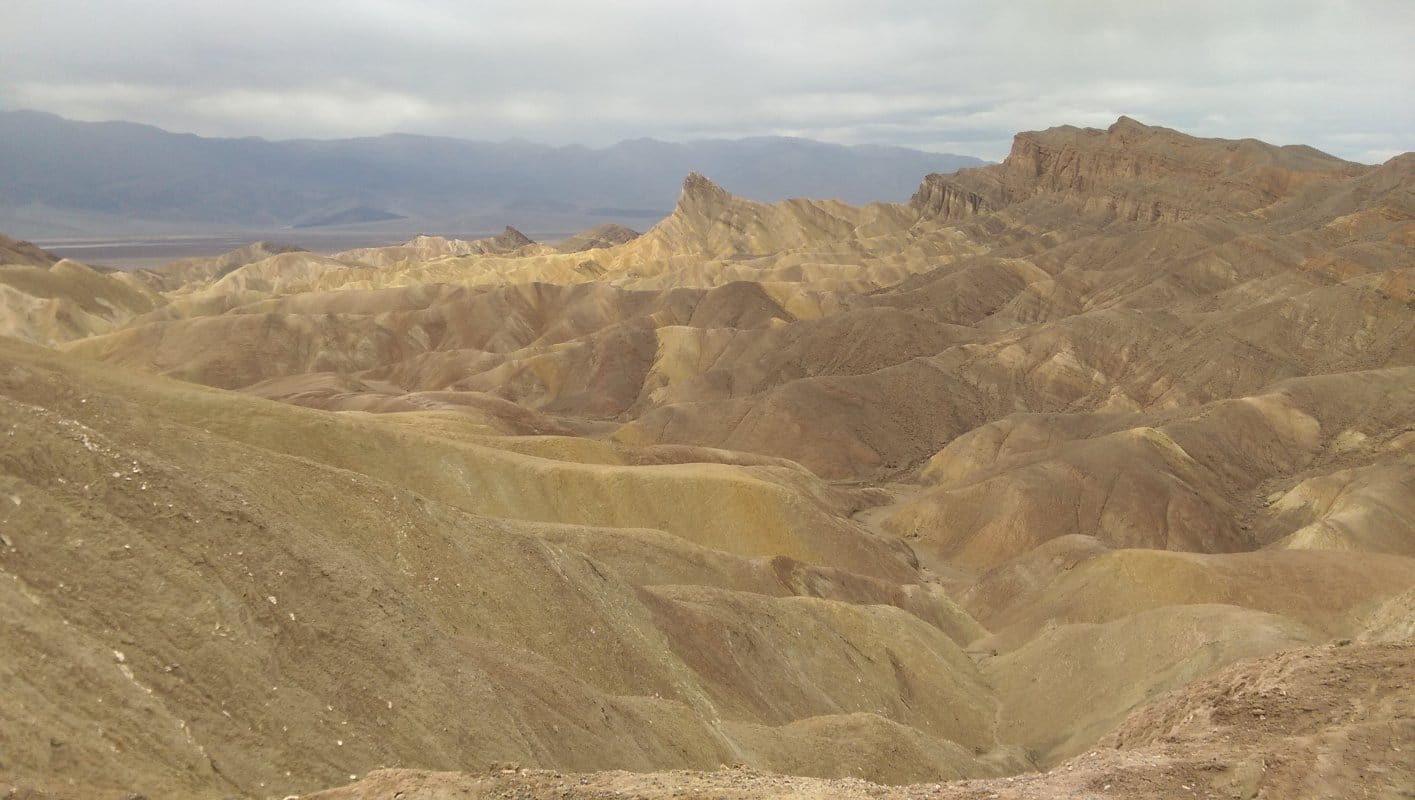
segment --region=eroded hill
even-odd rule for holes
[[[478,242],[430,238],[327,257],[263,244],[149,273],[104,274],[20,251],[0,273],[4,291],[0,519],[6,686],[0,701],[0,777],[45,792],[141,791],[153,797],[281,796],[337,785],[382,767],[478,772],[494,761],[551,771],[476,777],[383,771],[329,797],[560,796],[691,793],[730,796],[1111,796],[1191,796],[1192,788],[1268,797],[1366,780],[1380,791],[1408,786],[1410,639],[1415,600],[1415,160],[1408,154],[1371,168],[1302,148],[1193,138],[1123,118],[1107,131],[1062,128],[1020,135],[1004,164],[925,178],[910,204],[751,203],[694,173],[671,216],[644,233],[597,229],[556,248],[508,232]],[[1253,722],[1235,700],[1258,684],[1296,699]],[[942,789],[787,779],[769,773],[899,784],[968,780]],[[1261,772],[1295,747],[1311,757]]]

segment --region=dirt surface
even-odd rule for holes
[[[647,232],[593,230],[568,253],[511,231],[483,240],[432,237],[327,256],[264,243],[158,270],[109,274],[0,239],[0,300],[0,784],[35,797],[261,798],[516,797],[1409,797],[1411,621],[1415,589],[1415,155],[1366,168],[1307,149],[1190,137],[1123,118],[1104,131],[1066,127],[1020,134],[1004,164],[924,179],[911,204],[753,203],[694,173],[670,217]]]
[[[873,798],[895,800],[922,798],[1039,800],[1057,798],[1395,798],[1415,796],[1415,764],[1409,756],[1415,740],[1415,644],[1382,645],[1343,645],[1285,651],[1260,660],[1241,662],[1145,706],[1131,716],[1095,750],[1069,760],[1044,773],[1027,773],[1005,778],[903,786],[882,786],[858,780],[816,780],[768,774],[740,766],[702,773],[675,772],[647,775],[626,773],[560,774],[501,765],[480,776],[396,771],[375,772],[352,786],[311,795],[320,800],[450,800],[454,798],[674,798]]]

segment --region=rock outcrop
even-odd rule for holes
[[[351,250],[334,254],[334,258],[370,266],[384,268],[393,266],[437,259],[469,256],[529,254],[540,252],[536,243],[520,231],[507,225],[502,232],[494,236],[471,240],[456,239],[420,234],[400,245]]]
[[[1279,147],[1252,140],[1201,139],[1122,117],[1106,130],[1063,127],[1017,134],[1008,157],[999,165],[963,170],[951,176],[930,176],[913,201],[922,214],[954,218],[977,213],[978,208],[1001,208],[1035,199],[1064,203],[1080,212],[1146,223],[1171,222],[1207,215],[1255,212],[1288,197],[1309,183],[1339,181],[1363,175],[1369,168],[1333,157],[1304,146]]]
[[[559,251],[567,253],[575,253],[614,247],[638,238],[641,234],[627,227],[616,224],[606,224],[586,230],[565,239],[557,245]]]
[[[45,267],[60,261],[59,257],[40,248],[27,241],[13,239],[0,234],[0,266],[8,265]]]

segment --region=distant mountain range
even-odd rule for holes
[[[925,174],[983,164],[973,157],[880,146],[845,146],[795,138],[759,138],[673,143],[641,138],[598,149],[579,146],[556,147],[515,140],[497,143],[397,134],[359,139],[270,141],[257,138],[208,138],[127,122],[78,122],[34,111],[0,111],[0,228],[31,237],[158,225],[173,229],[233,226],[270,228],[368,224],[425,224],[459,229],[562,226],[571,229],[613,220],[646,227],[671,210],[685,174],[701,171],[739,195],[769,202],[792,197],[837,198],[853,203],[907,200]]]

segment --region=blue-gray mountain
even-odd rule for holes
[[[685,173],[703,171],[741,195],[767,201],[796,197],[837,198],[853,203],[907,199],[923,175],[982,164],[972,157],[877,146],[844,146],[788,137],[670,143],[642,138],[596,149],[579,146],[555,147],[514,140],[496,143],[397,134],[363,139],[269,141],[256,138],[205,138],[127,122],[78,122],[32,111],[0,111],[0,227],[32,236],[46,234],[25,222],[41,220],[55,233],[69,221],[74,231],[144,221],[201,225],[302,226],[333,220],[343,223],[399,217],[450,224],[481,221],[532,227],[611,218],[646,227],[671,210]]]

